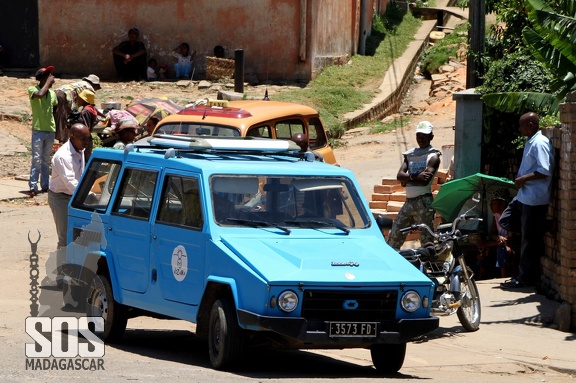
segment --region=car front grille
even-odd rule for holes
[[[319,320],[326,321],[387,322],[395,320],[398,295],[398,291],[390,290],[369,292],[351,291],[339,291],[305,290],[304,295],[302,316],[309,321],[315,321]]]

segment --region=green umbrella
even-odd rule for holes
[[[478,173],[466,177],[452,180],[442,185],[431,207],[447,221],[451,222],[457,217],[464,203],[477,193],[479,193],[482,210],[482,218],[487,218],[483,216],[487,213],[486,207],[489,200],[493,198],[493,193],[500,189],[505,189],[509,191],[511,195],[516,195],[516,188],[514,182],[506,178],[496,177]]]

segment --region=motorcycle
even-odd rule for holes
[[[401,255],[419,269],[434,282],[436,286],[431,309],[433,315],[440,316],[447,316],[456,313],[460,322],[465,329],[472,332],[479,329],[481,314],[481,306],[479,294],[472,270],[466,264],[459,242],[468,236],[457,229],[459,223],[468,220],[475,220],[482,221],[482,219],[463,214],[450,223],[439,225],[435,233],[427,224],[417,224],[399,230],[404,233],[416,231],[426,231],[434,237],[434,242],[430,242],[417,249],[407,249],[398,251]],[[378,217],[377,220],[380,227],[391,227],[391,219]]]

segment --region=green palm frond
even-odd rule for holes
[[[546,93],[524,92],[507,92],[503,93],[496,93],[486,94],[482,96],[482,100],[489,106],[504,112],[510,112],[533,111],[543,115],[557,115],[559,111],[560,100],[551,94]]]
[[[576,1],[572,0],[565,0],[558,3],[558,7],[554,8],[543,0],[527,0],[528,18],[534,26],[541,26],[546,29],[557,34],[560,39],[566,39],[572,44],[576,44],[576,36],[573,32],[576,27],[576,20],[575,16],[576,5]]]
[[[524,41],[534,57],[550,69],[556,76],[560,80],[566,84],[568,90],[574,90],[576,86],[576,79],[574,75],[576,72],[576,51],[571,47],[567,50],[568,56],[565,55],[564,52],[558,49],[552,44],[541,37],[541,34],[527,27],[523,31]],[[559,45],[563,45],[560,42],[555,40]]]

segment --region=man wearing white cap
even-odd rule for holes
[[[404,160],[397,174],[397,179],[406,185],[406,201],[395,220],[388,239],[388,244],[398,251],[405,241],[407,233],[400,233],[400,229],[416,224],[424,223],[433,228],[434,211],[430,206],[433,201],[431,187],[435,174],[439,168],[441,152],[430,145],[434,136],[432,123],[423,120],[416,127],[416,140],[419,147],[403,153]],[[421,245],[434,239],[426,232],[420,232]]]

